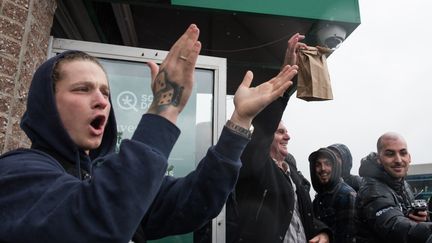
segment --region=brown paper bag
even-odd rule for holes
[[[297,98],[299,98],[308,101],[313,101],[332,100],[333,98],[330,79],[326,59],[326,51],[331,51],[327,48],[315,47],[308,47],[307,49],[303,49],[299,50],[298,61],[299,71],[298,69],[297,92]]]

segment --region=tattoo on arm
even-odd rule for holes
[[[154,96],[156,106],[156,110],[159,112],[165,110],[170,104],[176,107],[179,105],[182,95],[184,88],[173,82],[169,80],[169,78],[165,70],[163,68],[158,74],[155,81],[154,93],[155,97]]]

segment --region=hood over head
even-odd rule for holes
[[[351,153],[349,149],[346,145],[340,143],[336,143],[329,146],[327,147],[330,149],[334,152],[339,154],[341,158],[342,162],[341,171],[342,177],[346,177],[350,175],[350,172],[352,168],[352,157]]]
[[[67,132],[62,123],[55,102],[54,83],[52,75],[55,64],[67,55],[81,52],[79,51],[66,51],[51,58],[44,62],[36,71],[33,77],[29,90],[26,110],[21,120],[21,127],[32,142],[32,147],[47,152],[54,157],[61,160],[65,160],[71,163],[76,163],[79,158],[85,157],[85,153],[75,144]],[[101,144],[98,149],[90,151],[90,159],[93,160],[98,157],[114,151],[117,136],[116,125],[113,109],[111,108]]]
[[[388,185],[397,191],[403,186],[405,182],[404,181],[406,180],[400,180],[391,176],[391,175],[386,172],[384,168],[378,161],[378,155],[376,152],[372,152],[365,157],[361,159],[361,164],[359,170],[359,175],[363,177],[370,177],[380,181]]]
[[[361,159],[361,162],[359,170],[359,175],[363,177],[368,177],[377,178],[381,177],[384,172],[385,174],[385,171],[383,167],[378,161],[378,156],[376,152],[371,152],[365,157]]]
[[[320,148],[320,149],[310,154],[309,158],[310,166],[310,172],[312,184],[315,191],[319,193],[332,190],[339,182],[341,179],[341,170],[336,158],[336,157],[333,151],[328,148]],[[325,185],[321,184],[315,172],[315,164],[319,156],[323,156],[329,159],[330,162],[332,166],[332,170],[330,178],[330,181],[326,184]]]

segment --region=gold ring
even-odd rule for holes
[[[187,58],[184,56],[180,55],[179,58],[182,60],[187,61]]]

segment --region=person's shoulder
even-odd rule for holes
[[[23,148],[17,148],[19,149],[12,150],[0,155],[0,159],[3,160],[13,160],[19,158],[23,158],[32,157],[30,158],[37,157],[47,157],[49,156],[45,153],[41,151],[35,149]]]
[[[382,184],[383,183],[378,180],[374,178],[370,177],[363,177],[362,189],[363,188],[376,188],[377,186]]]
[[[341,180],[340,185],[338,193],[347,194],[353,194],[353,192],[355,196],[356,192],[350,185],[349,186],[346,182],[342,181]]]
[[[1,155],[0,156],[0,168],[13,168],[22,169],[37,168],[50,167],[54,166],[60,168],[61,167],[52,157],[45,153],[38,150],[33,149],[19,148],[21,149],[12,150]]]
[[[376,198],[392,198],[393,196],[392,189],[386,184],[380,181],[373,178],[367,177],[363,177],[363,183],[359,190],[357,194],[357,197],[370,200]]]
[[[357,175],[350,174],[347,176],[347,180],[348,178],[351,182],[352,183],[360,183],[362,181],[362,177],[361,177]]]
[[[350,186],[346,183],[342,181],[339,184],[338,188],[334,193],[336,194],[337,200],[340,203],[345,204],[351,202],[349,201],[354,201],[354,200],[357,195],[356,191]]]

